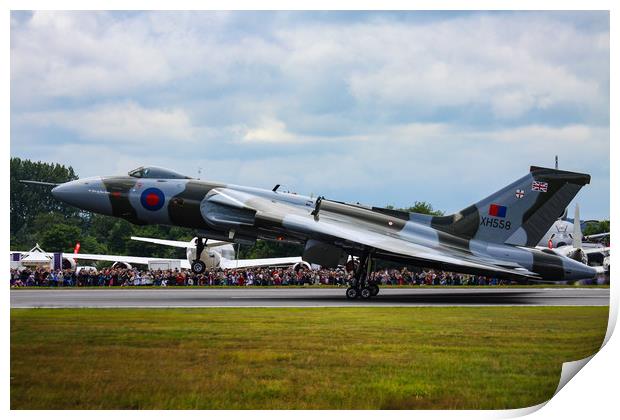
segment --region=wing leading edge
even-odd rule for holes
[[[188,249],[195,249],[196,245],[193,240],[189,241],[179,241],[162,239],[132,236],[131,239],[133,240],[162,245],[181,248]],[[207,249],[209,248],[221,246],[229,244],[228,242],[213,240],[208,239],[205,245]]]

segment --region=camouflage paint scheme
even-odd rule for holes
[[[514,279],[538,279],[557,281],[594,278],[597,272],[591,267],[552,252],[533,248],[582,187],[590,182],[590,175],[532,166],[528,174],[488,197],[454,214],[446,216],[432,216],[346,203],[277,191],[192,179],[162,168],[150,167],[129,172],[134,176],[94,177],[63,183],[51,191],[56,198],[82,209],[123,218],[133,223],[175,225],[195,229],[200,237],[244,243],[250,243],[258,239],[306,243],[305,261],[331,266],[346,261],[346,256],[370,254],[374,257],[411,263],[426,267]]]

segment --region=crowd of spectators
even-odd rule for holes
[[[212,269],[202,274],[196,274],[189,270],[141,270],[134,268],[81,269],[77,274],[74,270],[54,270],[42,267],[34,269],[11,269],[11,287],[98,287],[125,286],[273,286],[330,285],[345,286],[351,283],[353,275],[341,269],[302,270],[296,271],[291,268]],[[503,280],[479,276],[429,270],[410,271],[404,268],[380,270],[370,273],[370,281],[380,285],[497,285],[504,284]]]

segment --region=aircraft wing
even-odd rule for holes
[[[285,222],[288,225],[296,229],[312,232],[314,237],[321,236],[325,238],[331,238],[330,242],[334,243],[334,238],[367,246],[384,253],[403,257],[421,264],[428,263],[435,264],[439,263],[447,270],[456,271],[460,268],[470,268],[489,275],[500,274],[509,274],[515,277],[526,278],[537,278],[537,274],[529,271],[512,262],[487,258],[483,258],[454,249],[417,243],[413,239],[400,237],[395,234],[389,234],[373,229],[369,226],[362,226],[354,221],[342,220],[336,217],[328,217],[324,214],[317,222],[311,217],[302,217],[295,215]]]
[[[585,254],[606,253],[608,253],[610,251],[610,247],[583,247],[582,250],[583,250]]]
[[[96,261],[121,262],[132,264],[138,264],[147,265],[151,262],[164,261],[169,261],[173,259],[157,258],[145,257],[127,256],[111,255],[89,254],[85,254],[63,253],[63,258],[71,259],[78,259]],[[188,260],[182,259],[181,262],[181,267],[189,269],[190,268]]]
[[[175,260],[173,259],[143,257],[129,256],[94,254],[85,254],[81,253],[77,254],[73,253],[62,253],[62,257],[68,259],[97,261],[122,262],[132,264],[137,264],[148,265],[149,262],[164,261]],[[186,269],[190,268],[189,262],[185,259],[181,259],[181,267]],[[26,251],[11,251],[11,254],[17,252],[22,254],[26,254]],[[48,257],[53,258],[54,254],[52,253],[45,253]]]
[[[246,193],[229,190],[223,191],[211,191],[211,200],[222,206],[246,209],[253,212],[257,221],[262,219],[268,222],[279,221],[284,229],[295,235],[318,240],[345,248],[359,249],[361,245],[373,249],[375,253],[397,257],[427,266],[440,265],[444,270],[456,271],[466,268],[489,276],[502,274],[518,278],[539,278],[539,276],[512,262],[480,257],[453,247],[442,246],[428,238],[417,237],[413,234],[401,235],[395,230],[389,230],[375,224],[322,209],[317,217],[305,209],[300,209],[280,203],[274,203],[270,200]],[[225,222],[226,215],[221,213],[218,222]]]
[[[149,261],[153,260],[157,260],[157,258],[138,257],[128,256],[109,255],[95,254],[84,254],[66,253],[62,253],[62,258],[78,260],[104,261],[115,262],[124,262],[132,264],[143,264],[147,265]],[[54,258],[54,253],[46,253],[44,254],[50,258]],[[24,251],[12,251],[14,252],[18,252],[22,254],[28,254]]]
[[[195,248],[195,245],[190,241],[179,241],[160,239],[140,237],[131,236],[132,241],[133,240],[164,245],[174,247],[185,248],[183,249],[190,248]]]
[[[259,267],[291,266],[302,261],[302,257],[284,257],[280,258],[274,258],[252,259],[230,260],[222,258],[220,261],[220,267],[224,269]]]
[[[196,248],[194,241],[180,241],[160,239],[153,238],[139,237],[132,236],[131,239],[133,240],[140,241],[174,247],[184,248],[185,249],[189,248],[194,249]],[[206,245],[207,248],[220,246],[228,244],[228,242],[212,240],[207,240]]]
[[[583,237],[584,240],[590,240],[599,239],[610,236],[610,232],[606,232],[604,233],[594,234],[586,236]]]

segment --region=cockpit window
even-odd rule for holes
[[[159,167],[152,166],[148,167],[141,167],[136,169],[129,172],[128,175],[135,178],[167,179],[191,179],[190,177],[183,175],[171,170]]]

